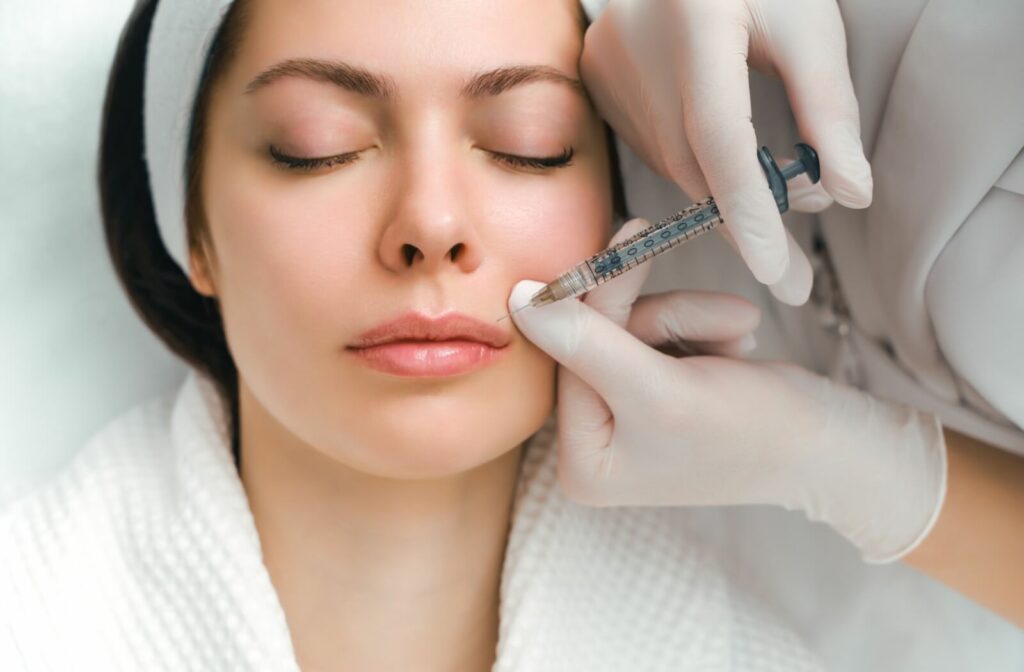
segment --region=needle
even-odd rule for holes
[[[521,311],[525,308],[530,306],[529,303],[507,314],[500,317],[495,321],[501,322],[500,321],[509,317],[514,313]]]

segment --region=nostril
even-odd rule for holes
[[[457,255],[462,251],[464,246],[461,242],[452,247],[450,254],[451,260],[455,263]]]
[[[410,266],[418,250],[414,245],[408,244],[404,244],[402,247],[402,252],[406,265]]]

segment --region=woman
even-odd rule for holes
[[[604,245],[615,213],[613,158],[604,126],[579,86],[577,66],[585,23],[575,2],[292,3],[251,0],[229,3],[143,3],[128,24],[112,73],[104,124],[101,183],[108,244],[119,275],[142,318],[195,369],[175,395],[139,407],[102,430],[58,477],[10,505],[0,520],[0,601],[7,640],[1,652],[15,669],[526,669],[819,669],[795,638],[735,591],[676,529],[669,511],[588,509],[563,500],[554,478],[554,362],[511,329],[491,327],[516,279],[553,274]],[[713,337],[727,353],[756,325],[757,311],[740,300],[718,296],[721,307],[743,316],[741,327]],[[202,65],[197,88],[175,97],[180,74]],[[208,30],[217,33],[208,51],[191,47]]]

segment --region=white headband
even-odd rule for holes
[[[148,42],[144,96],[145,154],[156,218],[162,240],[170,255],[187,275],[188,270],[185,215],[186,177],[186,156],[192,109],[209,48],[232,0],[160,0],[154,17]]]
[[[187,275],[188,269],[185,215],[186,179],[186,154],[192,110],[208,52],[225,15],[233,0],[160,0],[151,27],[146,61],[144,97],[144,127],[145,155],[156,218],[162,240],[170,255]],[[580,0],[592,21],[609,0]]]

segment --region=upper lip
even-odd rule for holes
[[[390,321],[377,326],[361,334],[349,347],[356,348],[365,348],[396,341],[434,341],[457,340],[475,341],[497,348],[505,347],[510,341],[509,334],[497,327],[462,313],[451,312],[435,317],[431,317],[417,312],[407,312]]]

